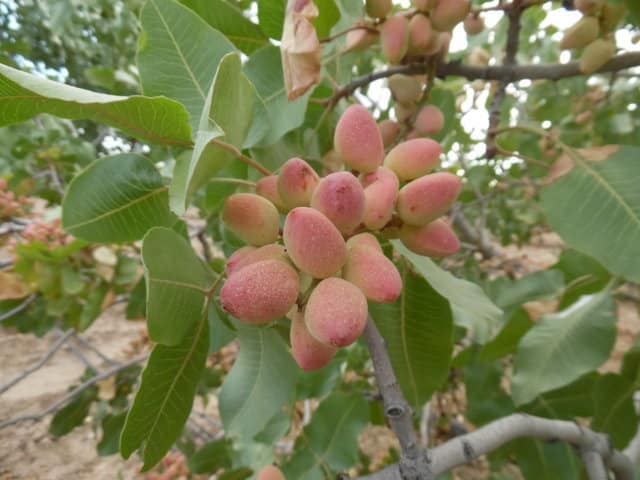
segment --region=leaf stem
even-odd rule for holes
[[[226,150],[230,152],[234,155],[240,160],[252,167],[267,177],[273,173],[256,161],[245,155],[235,146],[231,144],[218,139],[213,139],[210,143],[217,145]]]
[[[256,183],[248,180],[238,179],[234,178],[220,177],[214,177],[209,180],[210,183],[226,183],[242,185],[254,188],[256,187]]]

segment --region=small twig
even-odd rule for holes
[[[413,411],[404,396],[398,383],[389,358],[384,340],[371,317],[369,317],[364,331],[364,335],[373,363],[376,380],[382,397],[385,414],[400,443],[402,455],[399,467],[404,479],[426,480],[434,478],[432,474],[431,469],[428,450],[421,448],[413,426],[412,418]]]
[[[65,346],[65,350],[66,349],[80,360],[86,368],[90,369],[98,374],[99,369],[87,358],[81,350],[72,343],[68,342]]]
[[[98,356],[105,362],[110,365],[118,365],[118,362],[109,357],[94,346],[88,341],[82,337],[76,334],[72,337],[84,347],[89,350],[93,352]]]
[[[508,65],[479,67],[468,65],[458,61],[447,62],[437,65],[436,76],[442,78],[453,76],[463,77],[470,81],[477,80],[489,81],[493,80],[504,81],[511,83],[521,80],[556,80],[584,75],[580,69],[580,62],[576,61],[563,64],[546,64]],[[357,77],[336,91],[332,96],[320,100],[325,104],[332,107],[342,98],[352,95],[354,91],[377,80],[386,78],[398,73],[411,75],[424,73],[425,66],[430,60],[429,56],[422,60],[388,68],[384,70]],[[630,52],[618,55],[611,60],[593,74],[614,72],[640,66],[640,52]]]
[[[37,295],[33,294],[28,297],[23,302],[12,309],[6,312],[0,316],[0,323],[12,317],[25,310],[29,305],[35,301]]]
[[[218,139],[213,139],[210,143],[217,145],[233,154],[240,160],[252,167],[261,173],[266,176],[272,175],[272,172],[271,172],[259,163],[249,157],[245,155],[235,146],[231,144]]]
[[[516,65],[516,58],[519,47],[519,37],[521,29],[521,18],[523,11],[521,0],[514,0],[509,8],[504,10],[509,22],[503,65],[509,67]],[[492,132],[500,125],[502,106],[506,98],[506,91],[510,82],[507,80],[502,80],[499,84],[494,95],[491,106],[489,110],[489,129],[486,138],[486,155],[489,160],[493,158],[497,155],[496,142],[496,135]]]
[[[5,392],[31,374],[39,369],[50,360],[53,356],[65,343],[74,332],[71,328],[61,335],[58,339],[41,358],[41,359],[5,384],[0,387],[0,394]]]
[[[227,183],[240,185],[249,187],[254,188],[256,187],[256,183],[248,180],[238,179],[234,178],[218,177],[214,177],[208,180],[211,183]]]
[[[509,151],[497,145],[495,147],[497,153],[501,155],[507,156],[511,156],[519,158],[527,163],[531,163],[532,164],[548,170],[550,168],[551,168],[550,164],[544,162],[528,156],[515,152]],[[495,133],[498,130],[494,130]]]
[[[62,197],[65,193],[64,185],[63,187],[62,181],[53,162],[49,162],[49,169],[50,175],[55,189]]]
[[[355,25],[329,36],[323,38],[318,41],[321,43],[327,43],[332,41],[352,31],[359,30],[366,30],[369,32],[377,35],[380,32],[377,29],[367,25]]]
[[[61,398],[39,413],[15,417],[0,423],[0,429],[25,421],[38,421],[51,413],[55,412],[85,390],[98,382],[118,373],[123,370],[146,360],[149,354],[143,354],[128,361],[113,367],[85,381],[69,393]]]

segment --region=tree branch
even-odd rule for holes
[[[398,465],[399,478],[410,480],[430,480],[434,478],[431,469],[428,451],[420,447],[412,422],[413,411],[403,395],[394,373],[387,351],[385,343],[375,324],[370,315],[363,333],[372,359],[376,379],[383,401],[384,410],[392,428],[399,440],[402,452],[401,460]]]
[[[503,65],[507,67],[511,67],[517,64],[516,58],[519,46],[519,37],[521,30],[521,17],[524,10],[521,4],[521,0],[513,0],[512,4],[505,12],[509,22]],[[494,95],[489,112],[489,127],[486,139],[486,153],[487,159],[491,159],[495,157],[497,153],[496,144],[496,135],[494,131],[500,124],[502,106],[506,97],[506,90],[510,82],[507,80],[501,80]]]
[[[32,303],[36,300],[36,295],[32,294],[23,301],[23,302],[12,309],[0,315],[0,323],[23,311]]]
[[[533,438],[543,440],[559,440],[567,442],[579,448],[597,452],[608,464],[615,474],[617,480],[634,480],[634,470],[633,466],[628,458],[612,448],[606,435],[594,432],[573,422],[560,420],[552,420],[524,414],[514,414],[495,421],[473,432],[453,439],[437,447],[432,450],[433,464],[433,470],[435,474],[440,474],[449,470],[456,466],[467,463],[480,456],[493,451],[506,443],[519,438]]]
[[[587,452],[587,469],[591,468],[590,479],[606,479],[599,465],[603,461],[614,474],[617,480],[635,480],[634,468],[629,458],[612,447],[607,436],[582,427],[573,422],[561,420],[552,420],[525,414],[513,414],[490,423],[473,432],[457,437],[431,450],[431,458],[432,474],[437,476],[455,467],[468,463],[482,455],[492,452],[508,442],[520,438],[530,438],[549,441],[565,441],[575,446],[582,452]],[[399,464],[395,463],[378,472],[359,478],[359,480],[403,480]],[[595,460],[596,453],[600,460]]]
[[[0,429],[25,421],[38,421],[61,408],[85,390],[98,382],[118,373],[123,370],[146,360],[149,354],[142,354],[126,362],[117,365],[89,379],[82,383],[70,392],[40,412],[35,414],[25,415],[12,418],[0,423]]]
[[[65,332],[62,332],[58,339],[41,358],[40,360],[6,383],[0,386],[0,394],[5,392],[31,374],[39,369],[52,358],[55,353],[61,348],[74,333],[74,332],[71,328]]]
[[[471,66],[458,61],[454,61],[437,65],[436,76],[440,78],[451,76],[463,77],[469,80],[496,80],[510,83],[521,80],[554,80],[585,75],[581,72],[578,60],[564,64],[508,65],[481,67]],[[392,67],[355,78],[350,82],[336,91],[331,97],[325,99],[325,103],[333,106],[342,98],[350,96],[356,90],[377,80],[389,77],[397,73],[408,74],[422,74],[429,59]],[[640,66],[640,52],[631,52],[616,56],[595,73],[615,72],[634,67]]]

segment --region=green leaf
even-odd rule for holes
[[[120,441],[120,453],[126,459],[137,449],[141,447],[144,463],[142,470],[147,471],[160,461],[180,435],[190,413],[198,381],[205,366],[205,362],[208,351],[208,324],[203,317],[194,330],[177,346],[155,345],[142,375],[141,384],[127,417]]]
[[[151,230],[144,238],[142,249],[142,259],[145,269],[147,297],[147,319],[149,334],[153,341],[167,345],[179,345],[184,338],[207,313],[202,311],[206,305],[206,291],[211,285],[214,276],[210,269],[197,256],[188,242],[178,234],[169,229],[159,227]]]
[[[496,304],[501,308],[505,310],[510,308],[517,307],[524,303],[556,294],[564,286],[564,277],[562,272],[557,270],[544,270],[528,274],[517,280],[512,280],[507,277],[500,277],[490,283],[487,289],[488,293]]]
[[[540,394],[566,385],[581,376],[594,370],[607,360],[616,338],[616,328],[615,303],[607,291],[594,295],[581,297],[576,303],[562,311],[542,317],[521,339],[514,361],[515,374],[512,380],[512,395],[517,406],[528,403]]]
[[[258,145],[271,145],[281,138],[286,133],[300,126],[303,122],[310,92],[293,101],[288,101],[284,81],[280,49],[271,45],[259,49],[250,56],[244,68],[245,73],[254,85],[258,94],[258,102],[265,107],[257,110],[253,120],[254,125],[264,126],[268,129],[260,135],[250,136],[245,143],[245,147],[249,148]]]
[[[71,265],[67,264],[62,267],[61,272],[62,289],[66,295],[76,295],[83,291],[85,287],[85,282],[81,274],[72,267]]]
[[[330,477],[328,470],[333,471],[345,470],[358,463],[358,437],[367,425],[369,418],[369,408],[365,399],[359,394],[348,394],[337,391],[321,402],[310,423],[305,428],[296,445],[295,452],[292,457],[282,468],[286,478],[312,480]]]
[[[204,445],[195,453],[188,458],[188,465],[192,473],[200,474],[205,473],[214,473],[219,469],[224,468],[226,469],[231,467],[231,462],[230,451],[232,447],[229,439],[221,439],[209,442]]]
[[[572,446],[564,442],[551,443],[528,439],[520,439],[505,447],[517,460],[518,465],[526,480],[577,480],[581,478],[583,467]]]
[[[119,449],[119,440],[124,424],[126,417],[126,412],[115,415],[106,415],[102,421],[102,437],[96,446],[98,455],[101,456],[107,456],[117,453]]]
[[[97,399],[97,387],[94,386],[82,392],[66,406],[57,412],[52,419],[49,428],[49,433],[56,437],[59,437],[67,434],[76,427],[82,424],[87,416],[92,403]]]
[[[640,197],[635,179],[640,177],[640,165],[637,160],[640,155],[640,148],[628,146],[610,146],[591,151],[589,156],[598,157],[597,161],[586,159],[579,151],[572,151],[570,162],[574,165],[567,173],[557,176],[542,191],[541,204],[551,225],[567,244],[597,259],[611,272],[634,281],[640,281]]]
[[[483,361],[490,361],[498,359],[510,354],[514,353],[520,340],[525,334],[534,324],[526,311],[522,308],[518,308],[513,312],[500,332],[495,338],[483,346],[479,358]]]
[[[142,277],[131,291],[129,297],[125,314],[127,319],[135,319],[145,317],[146,313],[146,285],[144,277]]]
[[[253,474],[253,470],[249,468],[245,467],[240,468],[236,469],[222,473],[218,478],[221,480],[244,480],[249,477]]]
[[[396,302],[389,304],[370,303],[370,311],[386,343],[394,370],[407,400],[415,409],[419,409],[441,385],[448,375],[453,346],[453,323],[451,309],[447,300],[435,291],[428,282],[421,277],[410,272],[407,266],[403,265],[401,269],[403,288],[401,296]]]
[[[332,27],[340,20],[340,11],[337,7],[334,0],[315,0],[315,4],[318,6],[319,14],[312,22],[319,38],[327,37],[331,32]]]
[[[284,406],[293,399],[295,383],[298,375],[298,368],[291,356],[283,339],[274,329],[240,326],[238,332],[239,354],[220,391],[219,402],[220,413],[227,435],[243,438],[251,438],[263,429],[272,417],[281,411]]]
[[[484,343],[494,336],[502,318],[502,311],[486,295],[478,285],[455,277],[435,264],[430,258],[415,254],[406,248],[400,241],[392,240],[391,242],[395,250],[406,258],[420,275],[426,279],[434,290],[447,299],[452,305],[455,322],[471,329],[474,333],[474,339],[479,343]]]
[[[102,305],[109,288],[108,284],[104,282],[101,282],[94,287],[87,297],[85,304],[83,306],[78,322],[77,328],[80,332],[86,330],[95,321],[102,311]]]
[[[0,64],[0,127],[22,122],[42,113],[47,113],[69,119],[89,119],[115,127],[134,137],[154,143],[183,146],[189,146],[191,137],[191,131],[188,121],[188,114],[182,105],[166,98],[152,98],[141,96],[124,97],[97,93],[59,83]]]
[[[169,211],[167,190],[159,173],[147,159],[138,155],[128,153],[106,157],[92,163],[71,181],[62,204],[62,221],[64,229],[75,236],[91,242],[131,242],[139,239],[153,226],[172,226],[177,218]]]
[[[259,23],[263,31],[273,39],[280,40],[282,36],[284,20],[286,8],[286,0],[258,0],[258,15]]]
[[[594,413],[594,403],[592,398],[594,387],[598,381],[599,375],[595,371],[580,378],[574,382],[559,389],[548,392],[539,396],[534,402],[523,407],[523,410],[531,414],[548,418],[565,419],[569,420],[579,417],[591,417]]]
[[[210,352],[216,352],[233,340],[238,332],[230,327],[231,323],[226,312],[225,313],[217,302],[212,302],[212,305],[209,307],[208,318],[210,330]]]
[[[468,404],[466,415],[474,424],[478,425],[486,423],[514,412],[514,406],[511,397],[502,389],[501,384],[502,378],[504,373],[502,365],[498,362],[481,363],[465,368],[464,371],[465,389],[467,394]]]
[[[623,358],[623,361],[621,369],[621,375],[634,382],[640,382],[640,337],[637,337],[635,342],[629,350],[627,350]]]
[[[600,377],[596,383],[593,392],[595,411],[590,428],[599,431],[606,432],[610,437],[615,447],[621,449],[625,447],[633,437],[637,430],[639,418],[636,412],[633,399],[634,393],[638,388],[638,384],[625,377],[614,374],[607,374]]]
[[[609,281],[611,276],[607,270],[599,263],[592,258],[577,251],[572,249],[567,249],[562,252],[558,261],[553,267],[554,270],[559,270],[564,274],[566,286],[564,290],[560,304],[561,309],[573,303],[582,295],[595,293],[602,290]]]
[[[268,38],[261,30],[259,26],[247,19],[239,8],[226,0],[181,0],[182,3],[194,11],[211,26],[222,33],[242,51],[249,55],[255,50],[269,43]]]
[[[207,181],[229,162],[235,158],[234,154],[218,145],[209,143],[218,137],[225,142],[240,148],[249,130],[254,107],[255,91],[251,83],[242,72],[242,67],[239,55],[233,52],[224,56],[220,63],[205,102],[193,152],[190,161],[182,160],[176,166],[170,193],[172,209],[179,214],[183,214],[195,190]]]
[[[183,104],[190,115],[190,123],[195,133],[198,126],[207,94],[219,63],[224,55],[234,50],[234,46],[219,32],[211,27],[193,11],[174,0],[147,0],[140,14],[141,30],[138,48],[137,63],[143,90],[148,95],[165,95]]]

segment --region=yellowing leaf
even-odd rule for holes
[[[28,289],[21,276],[13,273],[4,272],[0,272],[0,300],[20,299],[28,295]]]

